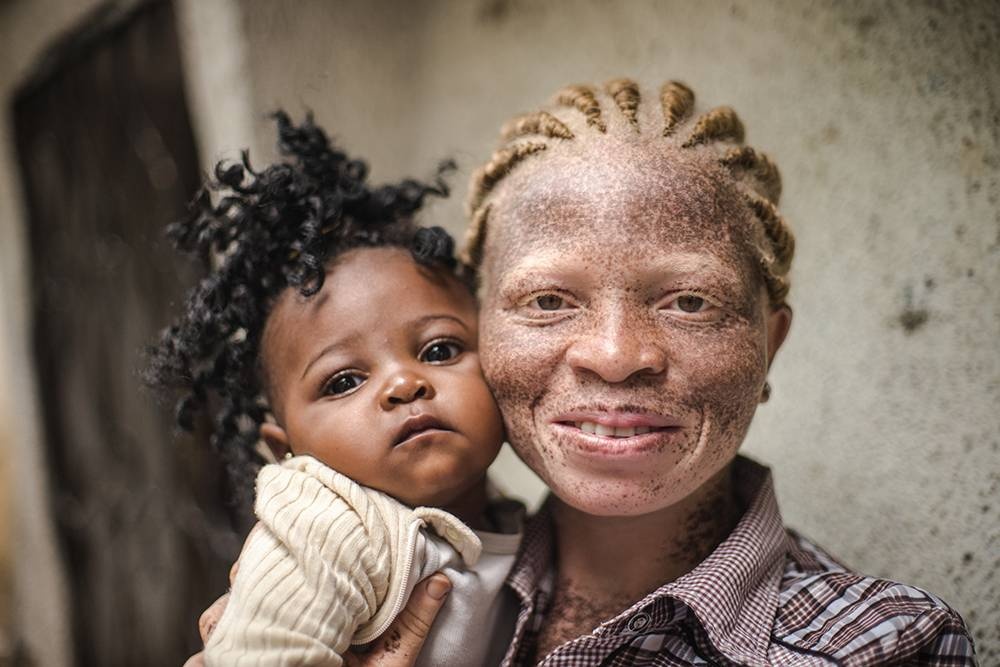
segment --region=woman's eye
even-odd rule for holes
[[[457,343],[443,341],[434,343],[425,348],[420,355],[420,360],[427,363],[440,363],[451,360],[456,357],[461,353],[461,348]]]
[[[705,299],[694,295],[684,295],[677,298],[676,301],[677,307],[681,310],[688,313],[696,313],[701,311],[706,304]]]
[[[566,304],[565,300],[560,296],[553,294],[544,294],[533,299],[530,303],[539,310],[548,311],[553,311],[562,309]]]
[[[359,374],[353,373],[346,373],[337,376],[330,380],[324,390],[324,394],[329,395],[342,395],[352,391],[363,384],[365,378]]]

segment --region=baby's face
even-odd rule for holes
[[[500,415],[481,373],[477,344],[477,309],[473,297],[453,278],[419,265],[401,248],[364,248],[344,253],[327,273],[322,291],[307,299],[289,288],[279,299],[269,316],[262,344],[264,367],[278,424],[265,424],[261,432],[274,449],[289,447],[294,454],[309,454],[362,484],[387,493],[409,505],[447,505],[482,480],[504,437]]]

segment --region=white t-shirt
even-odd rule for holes
[[[428,558],[419,574],[421,580],[437,571],[445,572],[452,584],[452,589],[437,616],[416,664],[420,667],[436,667],[441,665],[490,666],[500,665],[513,636],[519,605],[512,592],[504,588],[504,582],[514,563],[521,539],[520,525],[523,521],[524,508],[520,504],[503,501],[492,506],[494,516],[503,516],[510,524],[516,521],[518,533],[506,533],[474,531],[482,543],[482,553],[473,567],[464,566],[456,551],[443,539],[426,531],[421,532],[425,539],[438,543],[438,548],[428,551],[444,559],[435,564],[435,557]]]

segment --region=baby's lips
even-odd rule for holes
[[[404,420],[394,437],[393,446],[396,446],[404,442],[412,436],[417,433],[431,429],[450,430],[441,420],[434,416],[427,413],[422,413],[415,415],[411,415]]]

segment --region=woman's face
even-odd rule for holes
[[[648,149],[620,145],[608,153],[554,152],[527,160],[499,185],[493,196],[483,267],[484,290],[480,324],[483,370],[500,404],[510,441],[523,460],[569,505],[595,515],[638,515],[665,508],[688,495],[733,459],[746,433],[762,391],[769,361],[787,331],[791,312],[771,309],[755,261],[760,232],[734,187],[719,168],[689,151],[651,153]]]

